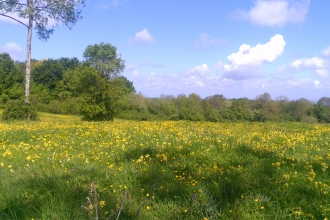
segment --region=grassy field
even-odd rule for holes
[[[328,166],[330,162],[330,126],[295,123],[233,123],[181,122],[144,122],[122,121],[93,123],[81,122],[78,117],[41,114],[39,122],[0,122],[0,219],[60,219],[95,219],[96,214],[101,219],[116,219],[120,211],[119,219],[317,219],[330,219],[330,174]],[[94,197],[93,182],[98,196]],[[86,203],[86,197],[90,198],[90,203]]]

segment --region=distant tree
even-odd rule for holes
[[[319,122],[325,122],[330,123],[330,98],[326,97],[322,97],[317,103],[313,105],[312,112],[315,117],[316,117]]]
[[[278,120],[282,109],[281,108],[279,104],[272,100],[271,95],[268,93],[266,92],[262,94],[256,96],[255,101],[254,113],[255,115],[255,120],[263,122],[264,121],[269,120],[273,121]]]
[[[85,63],[98,70],[104,74],[108,79],[112,79],[118,77],[123,71],[125,67],[124,62],[121,58],[117,51],[116,47],[115,47],[110,44],[106,44],[102,42],[102,43],[98,44],[90,45],[86,48],[83,54],[84,60],[85,58]]]
[[[86,0],[27,0],[25,4],[20,0],[0,0],[0,15],[11,19],[27,27],[28,28],[27,43],[26,69],[25,92],[25,103],[29,103],[30,87],[31,54],[31,48],[32,30],[34,26],[37,32],[39,39],[47,41],[54,30],[54,26],[48,29],[48,24],[51,19],[57,24],[61,23],[71,29],[76,22],[81,18],[81,11],[79,6],[84,6]],[[27,23],[20,21],[20,18],[27,19]]]
[[[183,120],[198,121],[203,121],[204,119],[204,114],[203,109],[201,103],[202,100],[201,100],[200,96],[194,93],[193,93],[188,96],[190,97],[183,97],[183,102],[181,108],[179,112],[179,119]]]
[[[212,107],[210,103],[206,100],[202,100],[201,104],[202,104],[203,109],[204,113],[204,117],[206,121],[216,122],[219,121],[219,116],[218,118],[217,110],[213,108]]]
[[[236,120],[245,120],[249,121],[252,120],[252,113],[250,109],[249,108],[248,103],[248,99],[247,99],[241,98],[243,99],[232,99],[232,104],[230,108],[230,110],[234,112]]]
[[[222,95],[212,95],[214,96],[209,96],[205,98],[205,102],[206,100],[212,107],[214,109],[218,110],[218,111],[227,107],[226,104],[226,98]]]
[[[313,104],[309,101],[306,99],[302,98],[297,100],[289,102],[284,108],[284,113],[288,116],[284,119],[288,120],[295,121],[303,121],[303,119],[310,115],[311,115]]]

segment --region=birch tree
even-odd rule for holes
[[[29,103],[30,89],[31,52],[31,41],[33,28],[35,29],[40,40],[47,41],[54,31],[55,26],[62,24],[66,26],[71,30],[77,21],[81,19],[81,9],[85,4],[85,0],[0,0],[0,16],[3,16],[13,20],[25,26],[28,30],[27,37],[26,67],[25,86],[25,103]]]

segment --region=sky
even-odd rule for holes
[[[135,89],[147,97],[158,97],[162,94],[173,95],[196,93],[203,98],[221,93],[227,98],[246,98],[253,99],[258,95],[268,92],[274,100],[280,96],[286,96],[292,101],[303,97],[314,102],[325,96],[330,98],[330,29],[329,0],[178,0],[87,0],[82,12],[83,18],[70,30],[62,24],[58,26],[48,41],[40,41],[34,31],[32,42],[32,59],[57,59],[63,57],[76,57],[83,62],[83,53],[87,46],[102,43],[109,43],[117,48],[126,66],[123,75],[133,82]],[[27,29],[23,25],[0,16],[0,52],[8,52],[14,60],[25,61]]]

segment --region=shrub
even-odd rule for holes
[[[33,121],[37,119],[37,112],[35,108],[34,107],[35,105],[28,103],[26,103],[22,100],[11,100],[6,103],[2,116],[2,119],[5,120],[12,120],[10,119],[19,120],[33,120]]]

